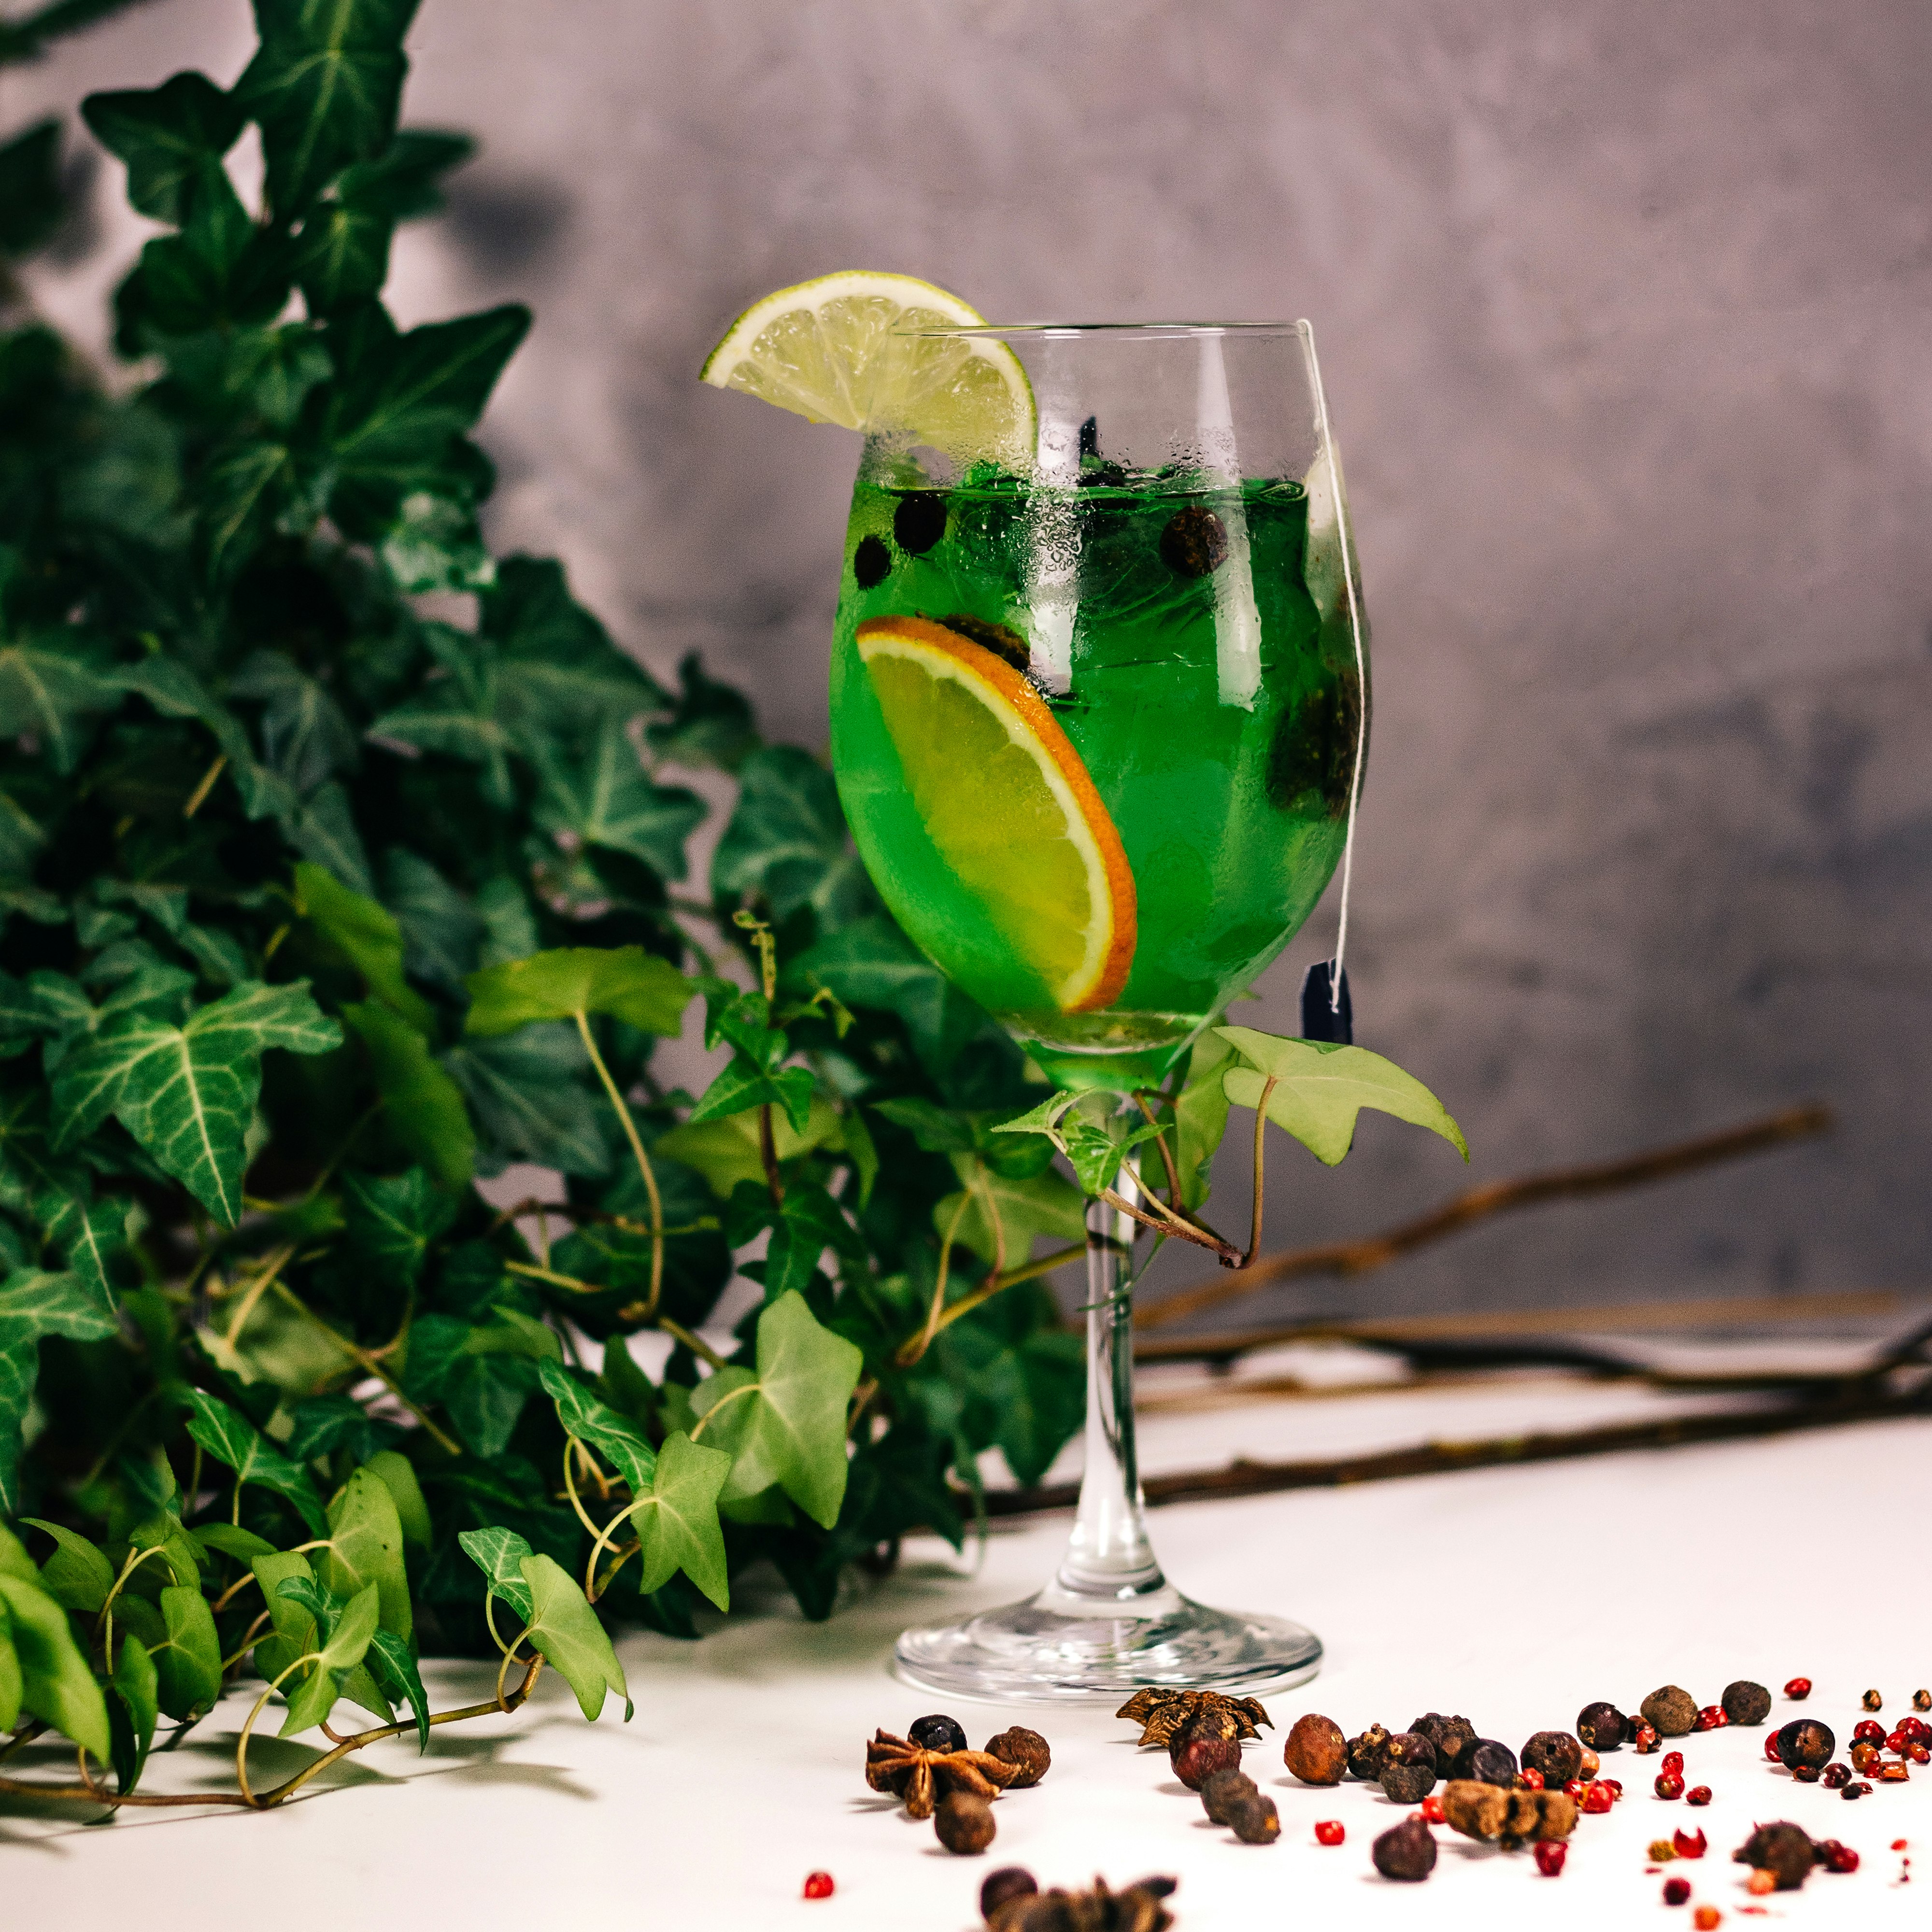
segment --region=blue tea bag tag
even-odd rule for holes
[[[1306,972],[1300,992],[1301,1035],[1306,1040],[1352,1045],[1352,1006],[1346,968],[1340,972],[1339,1010],[1333,1001],[1332,962],[1323,961],[1310,966]]]

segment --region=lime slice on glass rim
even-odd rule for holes
[[[1035,441],[1035,414],[1031,389],[1017,356],[998,338],[920,334],[907,332],[985,326],[983,316],[958,297],[920,278],[895,274],[842,271],[764,296],[736,319],[705,362],[700,377],[713,386],[740,390],[807,418],[873,434],[902,434],[964,460],[988,457],[1016,465],[1030,461]]]
[[[938,854],[1064,1012],[1095,1011],[1113,1004],[1131,970],[1138,933],[1135,881],[1116,828],[1080,756],[1031,682],[1015,665],[972,638],[929,620],[902,616],[874,619],[859,625],[855,638],[920,819]]]

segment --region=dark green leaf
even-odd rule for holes
[[[21,1676],[20,1708],[80,1745],[104,1765],[111,1761],[112,1744],[106,1707],[101,1690],[74,1636],[68,1612],[35,1584],[0,1571],[0,1608],[10,1622],[12,1646]]]
[[[466,493],[460,500],[428,490],[417,490],[406,496],[380,544],[380,556],[399,590],[413,595],[439,591],[461,592],[478,590],[493,580],[496,568],[484,543],[473,508]]]
[[[740,693],[705,676],[696,652],[686,656],[679,668],[680,692],[670,718],[647,727],[647,740],[663,760],[693,768],[714,767],[735,772],[760,743],[750,705]]]
[[[422,1168],[413,1168],[400,1176],[376,1177],[352,1173],[344,1178],[344,1193],[346,1231],[356,1252],[386,1280],[406,1288],[416,1285],[433,1244],[446,1232],[457,1214],[457,1204],[449,1195],[436,1189]]]
[[[119,1791],[124,1794],[136,1789],[152,1743],[158,1717],[156,1669],[146,1647],[134,1636],[124,1636],[110,1685],[111,1695],[108,1706],[112,1748],[112,1757]]]
[[[211,1707],[221,1693],[222,1652],[214,1622],[207,1600],[198,1587],[172,1584],[161,1589],[159,1604],[166,1630],[165,1642],[153,1653],[158,1674],[159,1707],[170,1716],[182,1721]]]
[[[781,1108],[795,1132],[802,1134],[807,1127],[815,1083],[808,1069],[794,1068],[767,1075],[740,1052],[721,1070],[687,1118],[693,1126],[767,1104]]]
[[[746,1112],[698,1124],[679,1126],[659,1138],[653,1150],[695,1170],[719,1198],[728,1200],[740,1184],[764,1179],[757,1114]],[[844,1144],[841,1118],[823,1095],[814,1094],[803,1131],[796,1131],[782,1111],[772,1117],[775,1151],[782,1163],[819,1147],[834,1151]]]
[[[97,650],[80,641],[49,632],[34,637],[0,640],[0,739],[29,736],[39,740],[61,775],[72,772],[82,742],[82,722],[88,714],[110,709],[118,702],[116,691],[103,675],[106,667]]]
[[[226,154],[245,124],[244,112],[234,100],[200,73],[182,71],[154,89],[93,94],[82,101],[81,116],[101,144],[128,165],[128,198],[138,212],[176,226],[184,220],[184,188],[196,178],[204,164]]]
[[[428,1001],[406,984],[404,976],[404,946],[401,932],[394,916],[375,899],[352,891],[321,867],[304,862],[294,868],[294,883],[298,903],[308,920],[360,974],[369,992],[421,1033],[428,1033],[434,1024]]]
[[[251,1483],[270,1490],[292,1502],[313,1534],[322,1536],[326,1526],[323,1509],[305,1471],[276,1448],[236,1410],[200,1388],[186,1390],[184,1396],[190,1411],[187,1431],[208,1454],[234,1471],[237,1488]]]
[[[512,1532],[496,1526],[460,1533],[457,1540],[463,1550],[484,1573],[492,1593],[502,1598],[522,1622],[529,1622],[534,1613],[534,1598],[520,1566],[523,1559],[533,1554],[529,1543]]]
[[[48,119],[36,124],[0,146],[0,257],[25,256],[51,237],[66,212],[59,180],[60,125],[56,120]]]
[[[1084,1240],[1084,1201],[1080,1191],[1051,1170],[1018,1180],[1003,1177],[975,1156],[953,1156],[953,1166],[962,1183],[962,1192],[946,1196],[932,1209],[932,1225],[943,1238],[950,1229],[954,1239],[993,1265],[1001,1258],[1008,1267],[1028,1258],[1035,1238],[1043,1235],[1066,1244]]]
[[[538,1367],[542,1385],[555,1404],[559,1420],[566,1433],[596,1448],[608,1457],[636,1495],[641,1496],[650,1488],[656,1466],[656,1455],[646,1438],[632,1425],[596,1398],[584,1384],[574,1378],[556,1362],[544,1361]]]
[[[858,921],[821,940],[794,960],[786,975],[787,982],[825,987],[849,1006],[892,1013],[903,1022],[915,1052],[929,1070],[942,1075],[952,1067],[965,1044],[988,1023],[982,1010],[954,986],[889,919],[880,916]]]
[[[404,940],[406,966],[410,972],[460,994],[465,977],[479,965],[479,949],[487,928],[482,914],[430,861],[400,844],[389,850],[383,862],[383,899],[394,916]]]
[[[484,970],[470,976],[468,984],[473,1002],[465,1027],[469,1034],[488,1036],[508,1033],[534,1022],[573,1019],[580,1016],[607,1015],[647,1032],[674,1036],[680,1030],[683,1012],[695,990],[691,982],[664,960],[635,946],[608,949],[571,948],[548,951]]]
[[[539,760],[543,784],[533,810],[538,824],[553,835],[568,834],[584,844],[628,853],[643,860],[666,880],[682,880],[688,872],[683,842],[706,814],[704,803],[688,790],[658,788],[646,777],[621,722],[610,718],[590,746],[560,746],[554,754]]]
[[[35,1516],[21,1520],[53,1538],[56,1546],[39,1572],[40,1586],[64,1608],[86,1615],[100,1612],[115,1581],[114,1568],[95,1544],[68,1527]]]
[[[662,708],[665,696],[649,674],[615,647],[599,621],[572,597],[560,564],[518,555],[500,563],[495,584],[482,598],[482,630],[496,644],[509,677],[504,692],[505,721],[538,742],[554,735],[580,735],[598,730],[606,722]]]
[[[388,1124],[412,1155],[434,1175],[439,1184],[454,1192],[468,1186],[474,1171],[475,1141],[460,1091],[432,1055],[422,1034],[388,1007],[372,1001],[343,1008],[342,1018],[357,1033],[368,1054]]]
[[[110,1262],[127,1247],[126,1224],[130,1207],[124,1200],[105,1199],[85,1204],[71,1194],[63,1196],[46,1223],[46,1232],[71,1271],[80,1276],[97,1298],[111,1305],[114,1293],[107,1270]]]
[[[388,1630],[379,1628],[372,1636],[364,1660],[378,1689],[394,1702],[406,1705],[417,1720],[420,1750],[426,1750],[430,1734],[430,1710],[428,1695],[421,1677],[414,1644]]]
[[[260,724],[265,760],[299,793],[307,794],[336,772],[354,765],[358,752],[356,738],[335,700],[320,682],[304,672],[285,653],[263,650],[252,653],[230,680],[230,695],[263,700]]]
[[[1058,1328],[1050,1295],[1036,1284],[1023,1284],[1003,1292],[970,1316],[946,1328],[934,1345],[938,1366],[950,1382],[971,1391],[970,1405],[979,1411],[986,1436],[998,1444],[1016,1481],[1028,1484],[1040,1480],[1064,1444],[1079,1429],[1084,1412],[1084,1349],[1080,1338]]]
[[[564,1023],[535,1022],[510,1035],[492,1039],[470,1039],[442,1056],[442,1064],[464,1093],[481,1135],[506,1160],[525,1160],[556,1168],[567,1174],[593,1176],[608,1172],[610,1158],[604,1135],[610,1118],[607,1106],[581,1083],[589,1064],[576,1031]]]
[[[46,1336],[61,1336],[73,1340],[98,1340],[116,1334],[118,1325],[112,1310],[73,1274],[50,1274],[19,1269],[0,1282],[0,1515],[16,1514],[20,1506],[17,1476],[24,1424],[38,1374],[38,1343]]]
[[[827,928],[843,926],[868,910],[872,902],[872,890],[849,842],[832,776],[818,761],[795,746],[770,746],[752,754],[740,769],[740,798],[712,858],[712,883],[714,894],[760,898],[778,919],[808,904]]]

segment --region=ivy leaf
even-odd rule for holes
[[[729,1608],[728,1572],[718,1510],[718,1497],[731,1471],[732,1457],[676,1431],[668,1436],[659,1454],[650,1493],[639,1497],[628,1513],[641,1545],[640,1593],[653,1594],[681,1569],[720,1610]]]
[[[538,1364],[542,1385],[555,1403],[559,1421],[567,1434],[601,1450],[612,1462],[635,1495],[642,1496],[650,1490],[657,1464],[656,1454],[643,1435],[564,1370],[560,1364],[548,1360]]]
[[[464,1042],[442,1055],[441,1064],[462,1091],[480,1133],[502,1157],[548,1165],[569,1174],[596,1177],[609,1172],[610,1155],[603,1129],[608,1115],[580,1081],[589,1064],[579,1037],[567,1024],[534,1022],[511,1035]]]
[[[982,1435],[998,1445],[1018,1483],[1039,1481],[1064,1445],[1082,1426],[1085,1408],[1084,1348],[1082,1339],[1060,1327],[1050,1294],[1037,1283],[1026,1283],[1004,1291],[970,1316],[950,1324],[935,1340],[936,1366],[950,1384],[970,1391],[968,1404]]]
[[[1052,1170],[1018,1179],[1004,1177],[975,1155],[954,1155],[952,1163],[962,1184],[962,1190],[944,1197],[932,1210],[932,1225],[943,1239],[950,1228],[956,1242],[968,1248],[992,1265],[1002,1253],[1009,1268],[1028,1257],[1036,1237],[1048,1237],[1064,1243],[1083,1241],[1085,1232],[1084,1200],[1080,1191]]]
[[[767,1301],[774,1301],[790,1289],[806,1289],[825,1250],[831,1246],[846,1262],[862,1266],[866,1257],[864,1241],[840,1207],[823,1186],[796,1184],[786,1188],[783,1203],[775,1205],[761,1180],[741,1183],[727,1211],[728,1233],[734,1246],[742,1246],[765,1226],[772,1230],[764,1263],[764,1283]]]
[[[764,1179],[757,1116],[746,1112],[694,1125],[686,1124],[664,1133],[653,1144],[653,1151],[695,1170],[718,1198],[728,1201],[740,1183]],[[783,1111],[773,1114],[774,1150],[782,1164],[818,1148],[835,1151],[844,1144],[842,1121],[828,1100],[814,1092],[802,1130],[795,1130]]]
[[[20,1674],[20,1708],[79,1744],[104,1765],[112,1760],[112,1743],[109,1718],[102,1690],[74,1636],[68,1612],[35,1584],[0,1570],[0,1610],[8,1619],[13,1651]]]
[[[70,1192],[62,1195],[44,1224],[47,1237],[59,1250],[70,1270],[78,1275],[100,1303],[112,1306],[115,1298],[107,1268],[111,1259],[127,1248],[126,1224],[130,1205],[124,1200],[106,1199],[87,1204]]]
[[[374,1583],[365,1586],[341,1609],[322,1642],[317,1661],[297,1682],[278,1735],[293,1736],[326,1720],[339,1696],[350,1690],[346,1682],[361,1664],[379,1624],[379,1592]],[[315,1603],[314,1578],[292,1576],[277,1586],[277,1594],[310,1605]]]
[[[57,120],[48,119],[36,124],[0,146],[0,257],[17,257],[31,252],[54,235],[66,211],[59,178],[60,125]]]
[[[523,1560],[533,1555],[531,1546],[523,1538],[506,1528],[494,1526],[458,1534],[458,1544],[488,1579],[490,1588],[526,1624],[533,1618],[535,1599],[521,1567]]]
[[[114,1582],[115,1570],[104,1553],[92,1541],[66,1526],[36,1517],[25,1517],[20,1520],[45,1532],[54,1540],[56,1546],[40,1570],[38,1580],[43,1588],[64,1608],[84,1616],[99,1613]]]
[[[571,1687],[586,1719],[594,1720],[601,1712],[607,1691],[625,1700],[626,1722],[632,1712],[624,1673],[602,1624],[577,1582],[554,1559],[539,1553],[522,1556],[519,1565],[532,1601],[526,1630],[529,1640]]]
[[[1358,1046],[1273,1036],[1245,1028],[1220,1028],[1214,1030],[1258,1072],[1240,1068],[1224,1075],[1223,1089],[1230,1102],[1251,1108],[1259,1106],[1269,1078],[1276,1082],[1266,1102],[1268,1118],[1299,1140],[1327,1165],[1338,1165],[1350,1149],[1360,1109],[1371,1107],[1435,1132],[1469,1160],[1467,1143],[1458,1125],[1426,1088],[1393,1063]]]
[[[208,1602],[198,1586],[172,1584],[161,1589],[159,1602],[166,1632],[165,1642],[154,1651],[159,1708],[172,1718],[184,1721],[211,1708],[220,1694],[222,1685],[222,1651]]]
[[[770,1024],[771,1006],[762,993],[742,991],[730,982],[710,978],[703,982],[706,1005],[704,1044],[708,1049],[728,1041],[761,1070],[769,1072],[776,1069],[790,1050],[785,1032]]]
[[[424,625],[422,634],[442,673],[404,701],[381,714],[369,727],[368,734],[482,766],[484,794],[493,806],[507,808],[514,800],[508,756],[519,744],[506,717],[502,672],[495,646],[442,624]]]
[[[386,1279],[406,1288],[415,1286],[434,1243],[447,1230],[456,1216],[457,1204],[448,1194],[436,1190],[422,1168],[412,1168],[401,1176],[376,1177],[351,1172],[344,1178],[344,1224],[352,1248]]]
[[[340,1029],[316,1007],[304,980],[272,986],[253,982],[195,1011],[182,1027],[141,1017],[121,1021],[63,1060],[53,1078],[54,1106],[62,1123],[58,1144],[71,1145],[110,1112],[227,1227],[239,1220],[244,1135],[260,1092],[262,1054],[275,1047],[304,1054],[326,1052],[340,1042]]]
[[[749,703],[736,689],[710,680],[703,671],[698,652],[688,653],[679,667],[680,692],[670,718],[646,727],[646,739],[662,760],[695,769],[712,767],[736,772],[760,742]]]
[[[468,978],[472,1001],[465,1031],[486,1037],[507,1034],[532,1022],[607,1015],[647,1032],[674,1037],[681,1029],[682,1013],[695,991],[692,982],[664,959],[635,945],[615,948],[568,948],[550,950],[482,970]]]
[[[269,200],[285,220],[299,214],[345,165],[379,154],[394,133],[406,62],[401,48],[418,0],[254,0],[260,46],[236,88],[236,100],[261,128]]]
[[[740,770],[740,800],[713,856],[711,882],[714,896],[762,896],[777,920],[808,905],[826,929],[841,926],[871,908],[873,896],[860,861],[850,847],[832,775],[818,760],[798,747],[769,746],[750,755]]]
[[[368,1459],[364,1467],[383,1482],[390,1492],[406,1541],[427,1550],[432,1540],[432,1528],[428,1508],[413,1466],[398,1451],[385,1449]]]
[[[477,1328],[454,1318],[434,1315],[418,1319],[412,1332],[406,1386],[414,1400],[442,1402],[464,1441],[475,1454],[488,1461],[502,1454],[530,1398],[538,1385],[536,1360],[527,1352],[533,1341],[506,1322]],[[531,1324],[555,1351],[555,1337],[538,1324]]]
[[[82,743],[82,721],[88,714],[112,709],[118,700],[116,689],[102,676],[104,663],[96,648],[50,632],[0,642],[0,739],[31,735],[41,742],[56,772],[64,776],[73,772]]]
[[[404,846],[396,846],[386,854],[383,866],[384,901],[394,916],[404,940],[406,970],[460,993],[466,974],[477,968],[480,946],[488,928],[482,913],[430,862]]]
[[[370,993],[421,1032],[428,1034],[434,1023],[428,1002],[404,982],[403,934],[394,916],[375,899],[352,891],[320,866],[303,862],[294,868],[294,885],[298,908],[313,927],[356,968]]]
[[[1222,1079],[1234,1049],[1217,1031],[1210,1030],[1197,1039],[1192,1048],[1184,1084],[1174,1104],[1175,1162],[1181,1186],[1182,1204],[1190,1210],[1198,1210],[1210,1197],[1212,1160],[1225,1135],[1229,1106]]]
[[[920,1096],[886,1098],[872,1103],[874,1112],[911,1132],[921,1150],[936,1153],[971,1153],[976,1149],[976,1140],[970,1122],[962,1114],[949,1110]]]
[[[828,1529],[836,1522],[847,1480],[846,1409],[862,1363],[860,1348],[819,1324],[800,1293],[786,1293],[764,1308],[758,1322],[755,1374],[741,1370],[721,1371],[700,1385],[692,1397],[703,1432],[714,1411],[722,1439],[716,1444],[733,1454],[730,1492],[749,1496],[778,1483],[806,1514]]]
[[[584,844],[624,852],[640,859],[666,880],[683,880],[688,872],[683,843],[706,812],[703,802],[687,789],[658,788],[646,776],[621,722],[609,717],[588,748],[566,741],[538,762],[543,782],[532,811],[538,824],[554,836],[566,833]]]
[[[818,941],[794,960],[786,975],[787,982],[826,988],[849,1006],[893,1014],[902,1022],[919,1059],[930,1072],[943,1076],[954,1065],[965,1044],[989,1024],[983,1010],[956,987],[904,934],[890,920],[881,915],[857,920]]]
[[[430,1735],[430,1706],[413,1643],[386,1628],[379,1628],[373,1634],[363,1660],[379,1691],[394,1702],[406,1705],[416,1720],[420,1750],[426,1751]]]
[[[128,200],[138,212],[160,222],[178,226],[184,218],[184,188],[197,176],[204,164],[225,155],[243,130],[245,114],[236,101],[200,73],[183,71],[155,88],[92,94],[81,104],[81,118],[104,147],[127,164]]]
[[[159,1714],[156,1669],[145,1646],[131,1634],[124,1636],[109,1687],[112,1698],[108,1705],[113,1762],[118,1791],[124,1794],[136,1789],[152,1744]]]
[[[714,1079],[687,1118],[693,1126],[767,1104],[781,1108],[795,1133],[802,1134],[807,1127],[814,1087],[814,1076],[808,1069],[794,1067],[769,1075],[740,1051]]]
[[[328,1540],[315,1557],[321,1583],[338,1595],[347,1597],[371,1585],[376,1589],[380,1626],[406,1641],[413,1629],[410,1587],[404,1559],[402,1524],[392,1496],[382,1478],[364,1468],[355,1470],[328,1507]]]
[[[207,1454],[234,1471],[237,1490],[250,1482],[279,1494],[292,1504],[313,1534],[324,1535],[327,1525],[321,1503],[305,1471],[276,1448],[236,1409],[201,1389],[189,1388],[184,1394],[190,1412],[187,1432]]]
[[[360,1038],[368,1054],[388,1124],[412,1155],[434,1174],[439,1185],[457,1193],[468,1187],[474,1172],[475,1141],[460,1090],[433,1056],[422,1034],[388,1006],[370,1000],[342,1008],[342,1018]]]
[[[284,652],[259,650],[246,659],[229,682],[230,695],[263,701],[260,726],[266,761],[299,793],[307,795],[336,772],[356,763],[357,740],[335,699],[322,684],[303,671]],[[308,897],[298,882],[298,898]]]
[[[254,1654],[254,1666],[262,1676],[272,1683],[316,1647],[319,1634],[316,1616],[282,1586],[290,1582],[313,1585],[314,1577],[307,1556],[298,1552],[270,1552],[254,1556],[250,1563],[271,1618],[271,1631],[256,1642]]]
[[[614,646],[602,623],[571,595],[562,568],[556,561],[516,555],[500,563],[495,584],[481,599],[482,632],[496,643],[506,671],[506,721],[531,741],[596,731],[605,720],[662,709],[666,696],[647,672]]]
[[[118,1324],[110,1308],[89,1291],[77,1276],[20,1269],[0,1281],[0,1514],[12,1515],[20,1508],[17,1478],[24,1424],[38,1372],[38,1343],[50,1334],[79,1341],[102,1340],[118,1332]]]

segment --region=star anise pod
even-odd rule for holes
[[[902,1796],[910,1816],[922,1820],[932,1815],[939,1795],[962,1791],[990,1800],[1021,1777],[1023,1768],[982,1752],[968,1750],[950,1752],[930,1750],[880,1729],[866,1747],[866,1780],[871,1789]]]
[[[1252,1697],[1235,1699],[1215,1692],[1145,1688],[1136,1693],[1117,1712],[1116,1716],[1143,1724],[1140,1745],[1168,1745],[1183,1726],[1195,1724],[1196,1735],[1216,1735],[1245,1741],[1258,1738],[1258,1725],[1273,1725],[1260,1700]]]

